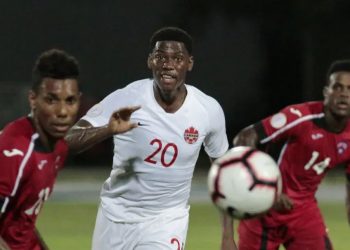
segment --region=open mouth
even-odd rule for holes
[[[53,124],[54,129],[59,132],[64,132],[69,131],[67,130],[71,127],[67,124]]]
[[[164,80],[171,80],[176,79],[176,76],[174,74],[166,73],[161,73],[161,78]]]
[[[348,109],[349,107],[349,103],[345,101],[340,101],[336,103],[337,108],[340,109]]]

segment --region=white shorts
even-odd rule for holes
[[[135,223],[126,223],[114,222],[110,220],[104,215],[101,207],[99,207],[96,220],[92,243],[92,249],[95,250],[184,250],[188,227],[189,215],[189,208],[180,209],[161,214],[157,217],[145,222]]]

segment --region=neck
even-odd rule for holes
[[[54,139],[49,136],[41,127],[37,119],[35,119],[35,116],[30,116],[30,118],[34,127],[36,131],[39,135],[39,139],[42,145],[45,149],[45,150],[52,151],[55,145],[57,140]]]
[[[343,131],[346,127],[348,122],[348,117],[338,116],[334,114],[330,111],[329,110],[325,110],[325,123],[326,129],[330,131],[335,133],[339,133]]]
[[[178,88],[173,91],[168,93],[163,91],[155,84],[153,85],[154,95],[156,100],[159,105],[168,113],[175,113],[182,105],[187,95],[187,90],[185,86],[186,85],[182,85]]]

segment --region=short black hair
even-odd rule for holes
[[[42,82],[43,78],[66,79],[78,79],[80,73],[79,64],[76,58],[71,55],[64,50],[56,49],[50,49],[40,54],[35,63],[32,72],[32,90],[37,93]]]
[[[333,73],[342,71],[349,72],[350,72],[350,60],[348,59],[344,59],[346,60],[338,60],[333,62],[330,66],[327,73],[327,83],[329,80],[329,78]]]
[[[159,41],[176,41],[184,43],[185,46],[189,54],[192,54],[193,39],[192,38],[186,31],[180,28],[176,27],[164,27],[154,32],[150,39],[150,50],[152,51],[154,48],[155,44]]]

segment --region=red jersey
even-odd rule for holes
[[[283,181],[283,190],[293,201],[296,207],[308,201],[314,201],[318,186],[325,175],[329,170],[337,166],[346,164],[348,175],[350,172],[349,162],[350,158],[350,122],[341,133],[334,133],[326,130],[323,126],[324,122],[323,102],[307,102],[305,103],[288,106],[276,114],[264,119],[259,123],[254,126],[259,133],[260,144],[266,144],[280,142],[284,143],[278,159]]]
[[[68,152],[68,147],[64,140],[59,140],[52,151],[48,152],[42,145],[39,136],[36,132],[30,119],[25,117],[17,120],[7,125],[2,131],[0,135],[0,207],[2,215],[0,219],[0,234],[11,248],[25,250],[33,249],[37,244],[37,238],[34,232],[36,219],[45,200],[47,200],[52,191],[58,170],[62,167]]]

